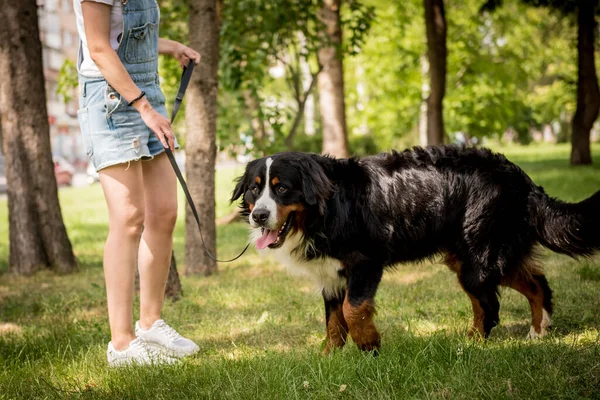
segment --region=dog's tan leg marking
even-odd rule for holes
[[[343,347],[346,343],[348,331],[348,326],[344,317],[342,303],[336,309],[332,311],[327,322],[326,333],[327,334],[326,345],[323,351],[323,354],[327,355],[334,349]]]
[[[471,301],[474,318],[472,327],[470,327],[467,333],[467,336],[476,340],[480,340],[485,337],[484,324],[485,312],[477,299],[465,290],[465,292],[469,297]],[[455,255],[451,254],[447,254],[444,261],[448,268],[457,274],[459,278],[461,271],[461,263]]]
[[[524,295],[528,300],[530,304],[532,319],[532,324],[529,335],[531,339],[541,338],[547,335],[547,329],[551,324],[550,316],[544,308],[544,292],[538,283],[533,279],[522,276],[503,283],[504,286],[508,286]]]
[[[380,335],[373,321],[373,317],[376,311],[373,299],[365,301],[357,306],[353,306],[349,301],[347,295],[343,304],[343,315],[348,326],[350,334],[353,340],[362,351],[374,351],[380,349]]]
[[[473,315],[474,313],[473,323],[472,327],[467,331],[467,336],[476,340],[480,340],[485,338],[484,324],[485,312],[481,306],[479,302],[475,297],[468,293],[467,293],[472,303]]]
[[[457,257],[455,255],[451,254],[446,254],[445,259],[444,257],[444,262],[448,267],[448,268],[454,272],[458,275],[460,273],[461,269],[461,264]]]

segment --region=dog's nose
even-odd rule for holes
[[[266,209],[260,209],[254,210],[252,213],[252,219],[258,224],[264,224],[269,217],[270,213],[270,211]]]

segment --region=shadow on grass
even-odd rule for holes
[[[352,343],[330,357],[318,356],[325,333],[320,295],[307,298],[303,278],[288,277],[282,268],[270,269],[251,252],[238,263],[219,266],[221,273],[210,278],[183,278],[185,297],[175,306],[165,307],[174,321],[196,331],[202,354],[174,367],[107,370],[104,351],[109,336],[101,271],[101,257],[107,226],[84,218],[67,226],[82,268],[76,275],[59,277],[47,272],[28,279],[9,278],[0,287],[0,321],[17,324],[21,333],[0,335],[0,398],[205,398],[253,399],[262,398],[520,398],[565,398],[600,397],[599,351],[597,333],[600,329],[598,289],[599,261],[578,265],[561,257],[545,257],[544,262],[551,262],[551,284],[555,292],[554,331],[543,341],[524,341],[530,326],[530,311],[523,296],[502,302],[501,323],[485,343],[474,343],[463,338],[472,317],[468,301],[452,273],[429,267],[417,274],[418,268],[407,267],[399,278],[384,282],[378,296],[383,306],[376,322],[384,337],[380,358],[362,355]],[[564,200],[579,201],[600,189],[599,165],[569,168],[565,157],[533,161],[517,156],[513,157],[547,192]],[[235,255],[247,242],[247,226],[242,222],[218,228],[219,257]],[[185,227],[179,220],[175,235],[175,246],[179,264],[183,265]],[[6,270],[7,262],[0,257],[0,271]],[[428,327],[415,329],[405,320]]]
[[[0,342],[0,355],[19,361],[5,366],[19,376],[19,380],[9,379],[0,383],[3,393],[21,398],[38,397],[63,398],[163,398],[167,399],[212,398],[250,399],[265,398],[392,398],[544,398],[548,397],[569,398],[596,397],[600,386],[600,376],[597,372],[599,349],[597,344],[574,345],[555,341],[520,341],[475,343],[451,334],[440,333],[425,338],[400,332],[388,338],[377,358],[359,351],[352,343],[328,356],[320,356],[318,348],[298,345],[291,350],[242,349],[238,354],[199,355],[177,366],[136,368],[106,370],[102,356],[90,355],[85,349],[89,341],[73,341],[71,332],[77,327],[56,328],[54,334],[32,339],[26,347],[37,351],[26,350],[17,356],[14,349],[7,352],[4,343]],[[60,360],[53,360],[59,348]],[[219,339],[215,345],[225,342]]]

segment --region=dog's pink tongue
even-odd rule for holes
[[[271,230],[265,229],[262,236],[256,241],[256,248],[260,250],[264,249],[268,246],[273,243],[277,240],[277,231],[275,230]]]

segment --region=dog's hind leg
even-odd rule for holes
[[[347,293],[343,305],[343,315],[348,326],[350,334],[353,340],[360,349],[364,351],[372,351],[377,352],[380,346],[380,335],[373,321],[373,317],[375,313],[375,308],[374,297],[383,272],[383,267],[365,265],[357,265],[352,268],[349,276]]]
[[[532,324],[529,335],[531,339],[543,337],[547,334],[547,330],[551,325],[552,303],[552,292],[548,284],[547,280],[540,267],[534,264],[533,261],[528,261],[523,272],[521,270],[517,276],[502,281],[502,285],[510,287],[516,290],[525,296],[528,300],[530,304],[532,319]]]
[[[344,317],[343,310],[344,294],[338,294],[331,296],[323,293],[326,317],[326,344],[322,354],[329,354],[334,348],[342,348],[346,342],[348,331],[348,326]]]

